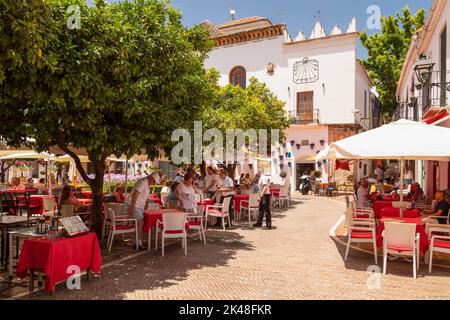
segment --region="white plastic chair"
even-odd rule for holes
[[[106,211],[108,215],[108,218],[111,222],[110,227],[110,231],[108,237],[107,243],[108,247],[108,252],[112,251],[111,250],[115,234],[116,235],[122,235],[130,233],[134,233],[136,242],[136,251],[140,250],[139,249],[137,220],[128,218],[116,218],[115,212],[112,208],[108,208]],[[120,224],[122,223],[128,223],[126,224]]]
[[[206,230],[207,226],[208,218],[211,217],[222,218],[222,222],[223,230],[225,230],[225,218],[229,219],[228,220],[228,225],[231,226],[231,223],[229,213],[229,209],[230,205],[231,197],[225,197],[223,202],[222,204],[210,205],[206,206],[205,228]]]
[[[357,208],[356,206],[356,202],[352,201],[350,201],[350,205],[352,209],[353,215],[356,218],[368,218],[372,219],[374,218],[374,214],[373,209],[369,207]]]
[[[437,252],[450,254],[450,236],[434,235],[433,232],[445,233],[450,234],[450,226],[441,224],[434,224],[428,226],[428,238],[430,245],[429,250],[425,258],[426,262],[428,262],[429,266],[429,273],[433,272],[432,271],[432,264],[433,256],[434,252]]]
[[[249,200],[245,200],[241,201],[240,211],[236,214],[238,215],[237,220],[240,220],[241,218],[242,211],[246,210],[248,212],[248,216],[249,224],[251,221],[252,213],[254,212],[258,213],[259,209],[258,194],[252,192],[249,196]]]
[[[158,220],[156,227],[155,250],[157,250],[158,242],[158,235],[161,231],[162,251],[162,256],[164,256],[164,243],[166,238],[182,238],[181,244],[185,251],[185,255],[187,255],[187,234],[186,229],[187,213],[183,212],[163,212],[163,216],[162,221]]]
[[[348,232],[348,238],[344,261],[346,261],[348,256],[351,243],[373,243],[375,265],[377,263],[377,256],[376,233],[376,225],[374,219],[366,218],[356,218],[353,216],[353,212],[351,208],[347,206],[346,211],[346,225]]]
[[[416,224],[393,222],[385,222],[385,229],[382,234],[383,240],[383,274],[386,274],[388,253],[389,254],[406,257],[409,256],[413,258],[413,275],[415,279],[417,277],[416,272],[419,268],[419,256],[420,234],[416,232]]]
[[[120,203],[105,203],[105,213],[102,226],[102,239],[104,239],[106,232],[109,228],[107,227],[111,226],[111,221],[108,216],[107,212],[110,208],[114,211],[116,219],[117,218],[125,218],[129,216],[125,216],[124,211],[124,204]]]
[[[56,202],[54,198],[50,197],[51,198],[43,198],[43,215],[51,217],[53,217],[56,215],[57,207]]]
[[[199,213],[187,213],[187,222],[189,226],[189,230],[198,230],[199,237],[201,241],[203,241],[205,245],[206,243],[206,238],[204,228],[204,216],[202,208]]]
[[[284,203],[289,207],[290,203],[289,202],[289,186],[283,186],[279,188],[281,189],[280,190],[278,200],[279,207],[281,208]]]

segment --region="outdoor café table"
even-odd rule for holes
[[[9,246],[8,241],[8,233],[12,227],[16,227],[22,225],[26,225],[29,218],[29,222],[30,221],[38,219],[37,217],[17,216],[3,216],[0,218],[1,240],[2,243],[1,248],[1,262],[7,269],[8,251]]]
[[[163,206],[162,201],[158,196],[158,194],[150,194],[149,197],[153,202],[154,203],[156,203],[162,206]]]
[[[157,210],[146,210],[144,213],[144,220],[143,233],[146,234],[148,233],[148,238],[151,239],[151,230],[157,226],[157,221],[163,221],[163,209],[159,209]],[[166,209],[164,212],[181,212],[180,210],[174,209]],[[186,225],[186,231],[189,231],[189,226],[187,222]],[[150,251],[150,242],[149,240],[148,247]]]
[[[210,199],[204,199],[203,201],[199,201],[197,202],[197,206],[200,208],[202,208],[202,212],[203,214],[206,210],[206,207],[210,205],[214,205],[214,200]]]
[[[240,212],[241,204],[241,202],[245,200],[249,200],[249,195],[247,194],[237,194],[233,196],[234,200],[234,211],[236,212]]]
[[[383,242],[382,233],[384,229],[384,223],[389,221],[396,222],[411,223],[416,224],[416,233],[420,233],[420,252],[423,254],[427,252],[429,246],[428,239],[421,217],[415,218],[391,218],[383,219],[379,220],[379,224],[377,228],[377,247],[382,248]]]
[[[33,290],[33,284],[32,277],[35,270],[43,271],[46,276],[46,281],[45,288],[47,292],[53,292],[55,284],[68,278],[74,273],[68,269],[71,266],[77,266],[80,270],[88,270],[88,277],[91,271],[99,274],[102,263],[102,257],[97,237],[95,233],[87,233],[68,238],[59,238],[50,240],[44,237],[24,240],[17,267],[17,276],[21,278],[25,278],[30,270],[30,286]]]
[[[400,216],[400,208],[384,207],[381,210],[380,215],[380,219],[387,218],[399,218]],[[406,218],[415,218],[420,217],[420,213],[419,209],[413,209],[409,210],[404,208],[403,213],[403,217]]]
[[[398,202],[398,200],[377,200],[373,202],[373,209],[375,217],[380,217],[381,209],[383,209],[385,207],[393,207],[392,204],[394,202]],[[405,201],[403,202],[407,202],[409,201]]]

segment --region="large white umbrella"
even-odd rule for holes
[[[359,159],[400,159],[401,175],[401,191],[400,195],[401,203],[403,203],[404,160],[421,160],[450,161],[450,128],[429,125],[421,123],[403,119],[397,121],[347,138],[336,142],[330,145],[329,155],[334,156],[341,155],[348,158]],[[403,205],[401,205],[402,211],[403,213]]]
[[[36,152],[20,153],[21,152],[7,155],[0,157],[0,160],[5,160],[24,159],[51,159],[55,156],[54,155],[46,153],[38,153]]]

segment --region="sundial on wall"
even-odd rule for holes
[[[299,84],[316,82],[319,78],[319,62],[316,60],[311,60],[305,57],[303,60],[295,63],[293,68],[294,74],[294,83]]]

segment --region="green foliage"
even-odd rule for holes
[[[425,9],[419,9],[413,17],[408,6],[405,6],[402,11],[402,15],[398,13],[393,16],[383,17],[381,33],[368,36],[366,30],[361,33],[360,39],[362,44],[368,51],[368,57],[364,64],[369,74],[379,93],[382,106],[382,112],[387,116],[392,115],[397,106],[396,95],[397,84],[412,38],[418,29],[423,26],[425,18]]]
[[[249,84],[246,89],[229,84],[223,87],[219,87],[217,83],[218,77],[217,71],[209,69],[208,76],[216,90],[213,101],[210,107],[205,109],[202,115],[203,124],[207,128],[217,128],[223,132],[229,129],[240,129],[244,130],[253,129],[281,129],[280,136],[282,138],[283,130],[289,127],[289,121],[284,107],[285,103],[277,98],[264,83],[260,83],[256,78],[252,77]]]
[[[0,0],[0,107],[3,119],[0,134],[11,144],[17,144],[24,141],[25,137],[33,137],[37,150],[45,150],[56,144],[75,159],[79,172],[99,197],[94,199],[94,211],[101,210],[101,193],[105,158],[110,155],[135,154],[143,147],[151,158],[158,156],[161,149],[168,151],[172,144],[170,140],[172,131],[177,128],[190,126],[192,119],[197,119],[210,98],[210,84],[203,66],[204,59],[211,46],[207,31],[200,27],[186,28],[181,23],[181,14],[166,1],[152,0],[132,0],[108,4],[103,0],[96,0],[94,6],[88,6],[84,0]],[[95,179],[89,179],[76,156],[68,147],[82,148],[86,150],[96,173]],[[81,28],[70,30],[66,25],[72,13],[67,12],[67,7],[77,4],[81,10]],[[96,226],[101,221],[97,211]]]

